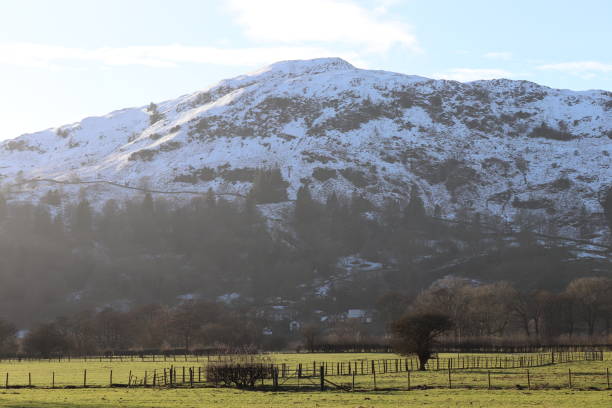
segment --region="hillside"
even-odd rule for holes
[[[406,202],[412,189],[422,197],[428,213],[450,218],[477,213],[513,220],[518,213],[553,220],[562,235],[577,236],[577,223],[588,219],[594,231],[602,232],[602,196],[612,184],[612,93],[605,91],[576,91],[552,89],[525,81],[497,80],[462,83],[387,72],[357,69],[339,58],[280,62],[253,73],[225,80],[205,90],[150,106],[119,110],[102,117],[89,117],[80,122],[19,137],[2,143],[0,150],[1,184],[12,187],[11,199],[33,200],[58,187],[52,180],[68,183],[62,189],[74,197],[85,186],[93,203],[135,193],[124,186],[153,190],[182,199],[212,188],[217,194],[246,195],[258,169],[278,167],[287,183],[288,198],[294,200],[300,185],[308,183],[314,197],[324,200],[332,192],[348,197],[355,192],[379,206],[389,199]],[[29,182],[37,178],[51,181]]]
[[[22,327],[75,312],[111,309],[126,311],[153,303],[167,306],[195,299],[225,304],[243,313],[258,313],[262,307],[288,305],[303,323],[357,309],[375,313],[386,296],[397,309],[396,295],[408,300],[445,276],[463,277],[476,285],[506,281],[525,293],[544,290],[560,293],[577,277],[611,276],[612,252],[609,227],[612,222],[612,93],[605,91],[578,92],[552,89],[524,81],[497,80],[463,83],[359,69],[340,59],[280,62],[254,73],[226,80],[205,90],[157,104],[128,109],[5,141],[0,146],[0,316]]]

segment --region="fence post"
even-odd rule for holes
[[[488,377],[488,390],[491,390],[491,374],[489,369],[487,373]]]
[[[320,369],[320,390],[323,391],[325,390],[324,377],[325,376],[323,364],[322,366],[321,364]]]
[[[109,378],[109,386],[112,387],[113,383],[113,373],[112,369],[110,369]]]
[[[529,369],[527,369],[527,375],[528,389],[531,390],[530,376]]]
[[[52,375],[52,388],[55,388],[55,373],[53,370]]]
[[[606,375],[607,385],[607,389],[610,389],[610,381],[609,368],[606,368]]]
[[[152,384],[154,388],[156,385],[156,381],[157,380],[156,376],[157,378],[156,373],[156,369],[154,369],[153,376]]]
[[[144,376],[144,380],[143,384],[146,388],[147,384],[147,372],[145,369]]]
[[[407,370],[407,381],[408,391],[412,390],[411,389],[411,383],[410,372],[411,371]]]
[[[572,386],[571,369],[568,369],[568,386],[571,390]]]
[[[6,373],[5,388],[9,389],[8,388],[9,380],[9,374],[8,372]]]
[[[449,389],[452,389],[452,385],[451,372],[451,367],[449,363],[448,368],[448,375]]]
[[[352,375],[352,389],[354,392],[355,388],[355,373],[353,370]]]
[[[88,370],[84,369],[83,378],[83,387],[86,388],[87,384],[86,386],[87,378],[87,371]]]
[[[372,371],[374,386],[374,390],[377,390],[376,377],[376,373],[374,361],[372,361]]]

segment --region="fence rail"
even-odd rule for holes
[[[586,361],[603,361],[603,351],[590,351],[588,352],[558,352],[526,354],[517,356],[479,356],[437,357],[429,360],[425,367],[426,371],[474,369],[507,369],[541,367],[553,364]],[[290,365],[286,364],[271,364],[272,369],[277,369],[281,378],[285,378],[289,373],[298,372],[301,377],[319,377],[321,367],[325,376],[371,375],[375,373],[399,373],[419,370],[419,363],[417,358],[415,356],[399,359],[386,359],[337,362],[314,361],[311,363]]]
[[[30,366],[16,364],[14,370],[3,370],[6,366],[0,366],[0,388],[44,387],[51,388],[100,387],[139,387],[212,386],[217,384],[206,381],[206,367],[209,362],[224,363],[224,356],[217,356],[181,365],[171,365],[147,366],[132,365],[80,364],[81,360],[73,360],[75,364],[57,363],[46,370],[43,363],[31,372],[24,371]],[[421,377],[416,356],[398,359],[358,360],[334,362],[318,361],[290,364],[265,364],[267,373],[263,381],[272,379],[272,386],[276,388],[315,385],[331,380],[341,388],[347,388],[342,383],[348,380],[354,390],[356,379],[373,378],[374,388],[378,377],[379,383],[395,378],[406,378],[409,385],[411,376],[415,379]],[[476,384],[485,371],[495,378],[521,376],[531,368],[563,363],[589,361],[603,361],[604,356],[602,351],[585,352],[563,352],[537,353],[514,356],[494,356],[472,355],[433,358],[427,364],[425,374],[429,380],[422,379],[427,386],[440,386],[432,378],[457,375],[461,378],[474,376]],[[601,380],[603,373],[573,373],[569,372],[570,382],[573,375],[577,381],[594,376]],[[548,383],[543,379],[537,379],[541,387],[560,382],[556,380]],[[609,386],[609,371],[606,370],[605,377]],[[130,362],[129,358],[110,362]],[[99,358],[87,361],[100,362]],[[104,364],[110,360],[101,360]]]
[[[611,390],[610,368],[605,368],[594,371],[574,371],[569,369],[565,372],[539,372],[528,369],[512,370],[486,370],[470,371],[453,369],[434,371],[380,372],[374,371],[368,375],[359,376],[325,375],[321,365],[319,377],[300,376],[298,371],[285,373],[286,377],[282,377],[280,372],[270,367],[270,374],[261,379],[256,385],[256,389],[267,390],[294,390],[299,389],[357,391],[396,390],[411,390],[441,388],[494,389],[554,389]],[[0,388],[106,388],[119,387],[123,388],[184,387],[215,387],[221,385],[206,381],[203,367],[187,366],[172,366],[138,373],[130,371],[128,376],[114,376],[112,370],[83,370],[81,380],[77,382],[73,377],[67,380],[54,372],[45,377],[28,375],[13,376],[8,373],[2,373]]]

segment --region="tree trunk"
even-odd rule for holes
[[[429,359],[429,354],[420,354],[418,355],[419,363],[419,369],[420,371],[424,371],[426,370],[425,366]]]

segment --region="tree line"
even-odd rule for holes
[[[170,311],[191,298],[218,304],[219,296],[235,296],[235,300],[223,310],[243,310],[290,300],[298,318],[305,325],[315,320],[313,313],[318,310],[333,318],[351,309],[371,310],[378,313],[370,328],[362,329],[356,322],[337,322],[334,328],[324,327],[325,336],[334,341],[344,341],[359,332],[369,340],[386,335],[390,316],[397,319],[414,298],[421,305],[426,294],[449,311],[465,311],[455,327],[458,338],[512,333],[516,327],[531,339],[561,333],[599,333],[608,324],[600,305],[589,309],[577,300],[578,282],[571,291],[569,284],[579,276],[605,277],[610,265],[596,259],[573,262],[572,249],[536,235],[536,231],[556,235],[555,224],[522,209],[511,223],[499,217],[462,210],[454,218],[455,222],[446,222],[442,208],[426,208],[416,185],[404,201],[391,200],[376,205],[357,193],[314,198],[306,182],[299,190],[294,204],[287,204],[287,186],[278,169],[258,171],[254,176],[252,190],[244,199],[226,200],[210,191],[180,204],[146,193],[124,200],[92,201],[92,191],[83,190],[75,201],[60,189],[48,191],[37,203],[12,200],[9,190],[0,195],[0,319],[34,334],[40,324],[59,323],[59,316],[70,320],[82,313],[95,316],[104,311],[125,316],[153,304]],[[338,266],[338,259],[350,255],[390,266],[381,274],[348,274]],[[286,202],[282,216],[285,228],[271,228],[261,213],[268,203]],[[97,340],[93,343],[97,349],[122,346]],[[583,232],[586,236],[598,226],[585,221]],[[147,341],[136,340],[125,347],[147,347]],[[180,344],[170,334],[161,344]],[[439,283],[449,274],[460,278],[453,282]],[[525,300],[509,307],[502,299]],[[326,295],[317,294],[319,287],[330,285]]]

